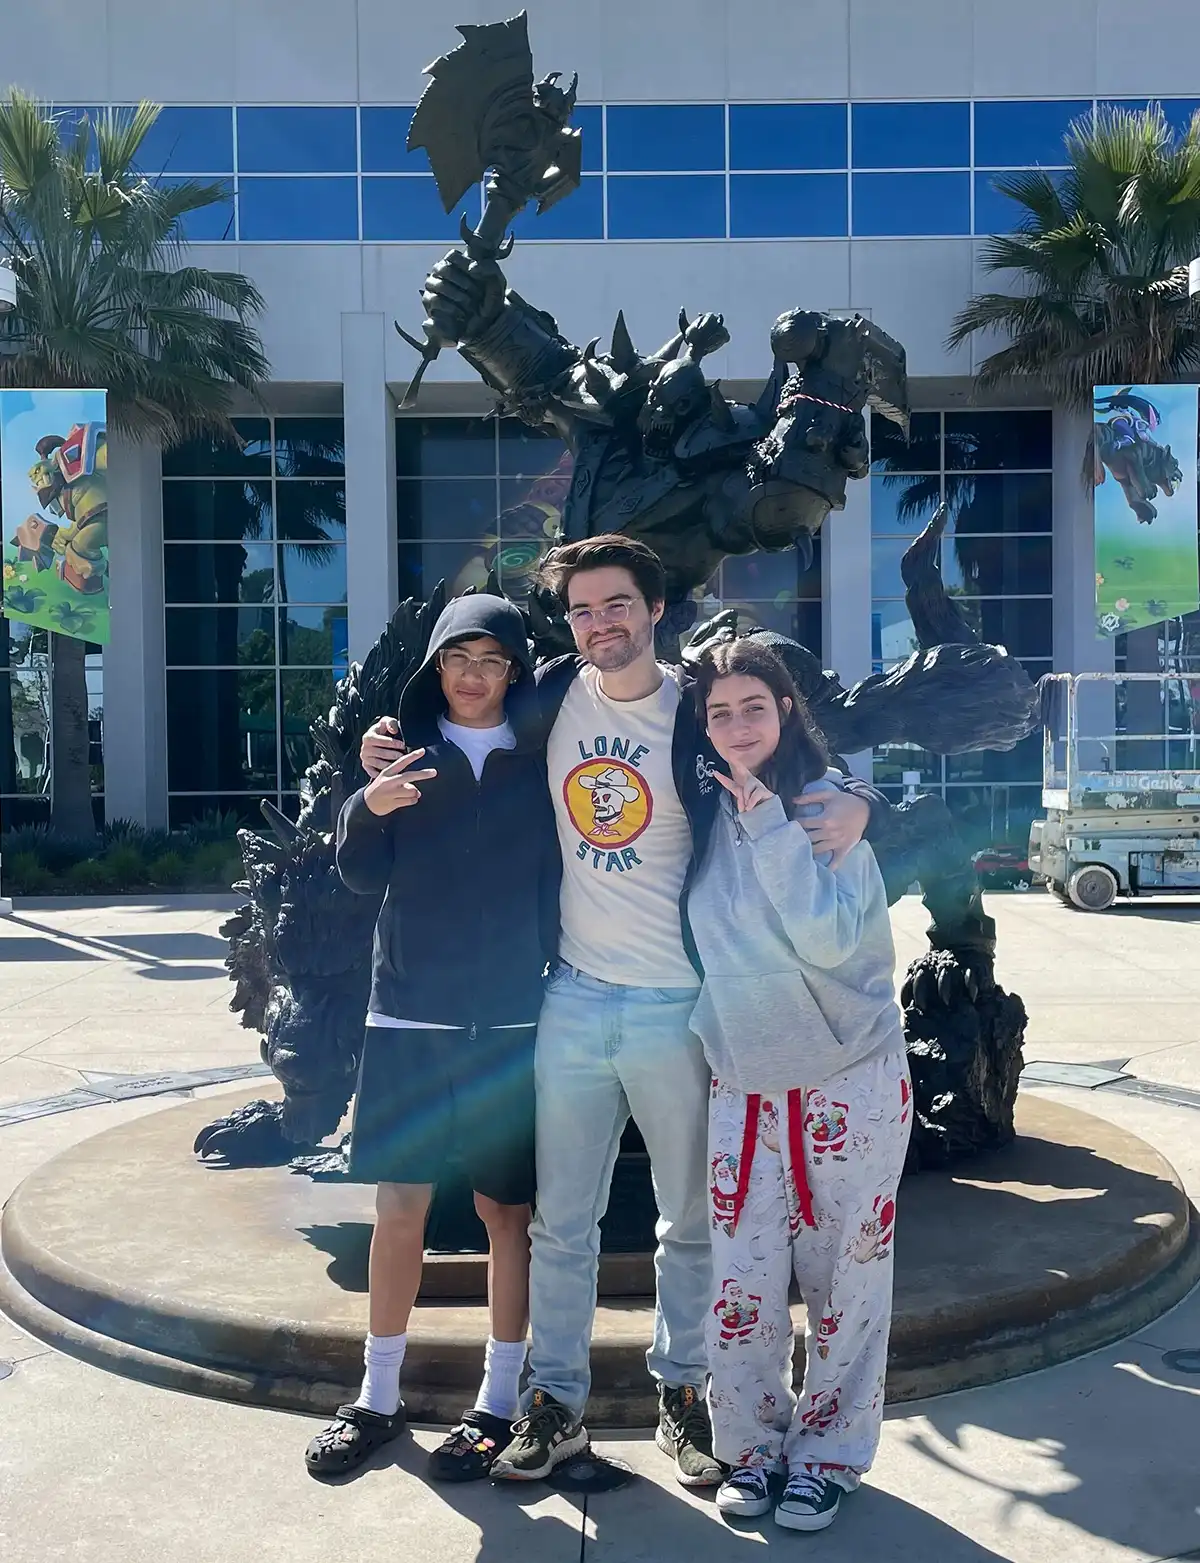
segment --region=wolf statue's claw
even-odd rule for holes
[[[285,1165],[300,1148],[286,1137],[283,1128],[284,1103],[280,1101],[255,1100],[205,1126],[196,1137],[193,1150],[201,1159],[218,1158],[224,1165],[240,1167]]]

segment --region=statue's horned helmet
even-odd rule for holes
[[[552,72],[536,84],[533,89],[535,106],[559,127],[565,126],[570,119],[576,103],[578,77],[577,73],[573,76],[568,88],[564,90],[557,85],[562,73]]]
[[[665,362],[657,371],[648,388],[645,403],[639,414],[638,425],[646,454],[655,459],[663,459],[669,455],[674,441],[682,431],[714,405],[713,396],[704,375],[700,360],[727,344],[731,338],[721,315],[704,313],[690,324],[682,310],[679,321],[680,332],[674,343],[675,352],[682,348],[682,355]]]
[[[680,359],[664,366],[650,385],[645,403],[637,418],[646,454],[659,460],[667,457],[678,434],[704,412],[710,404],[709,390],[700,364],[689,359]]]

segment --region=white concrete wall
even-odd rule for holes
[[[739,0],[527,0],[537,67],[580,70],[583,99],[614,102],[1200,93],[1200,7],[1192,0],[1159,0],[1152,27],[1136,27],[1118,0]],[[151,97],[169,103],[395,103],[415,96],[424,64],[457,41],[452,23],[492,21],[510,9],[496,0],[351,0],[109,0],[103,8],[76,0],[28,0],[6,8],[0,76],[59,103]],[[725,377],[755,376],[762,370],[762,344],[774,314],[801,301],[819,307],[863,307],[906,344],[914,376],[969,372],[970,356],[943,347],[950,319],[972,288],[970,242],[958,239],[810,241],[523,245],[512,258],[512,276],[578,340],[606,329],[622,306],[639,340],[665,337],[680,303],[724,310],[734,331],[733,345],[712,366]],[[419,286],[438,245],[252,245],[207,247],[204,259],[251,274],[268,299],[264,333],[277,380],[338,381],[342,314],[382,311],[419,322]],[[389,378],[405,381],[412,359],[394,333],[386,354]],[[430,383],[469,379],[451,354],[431,372]]]
[[[537,69],[579,70],[583,102],[691,102],[1200,94],[1200,7],[1195,0],[1158,0],[1151,27],[1138,25],[1122,0],[777,0],[526,0]],[[371,104],[413,101],[423,66],[457,42],[453,24],[495,20],[517,8],[500,0],[146,0],[9,0],[4,12],[0,78],[59,104],[156,100],[170,104]],[[640,346],[668,338],[680,306],[724,312],[733,341],[709,366],[726,381],[756,379],[766,371],[769,324],[785,308],[862,309],[905,344],[918,403],[923,380],[935,399],[952,379],[961,386],[987,347],[948,353],[944,341],[956,310],[983,281],[971,239],[520,243],[508,267],[512,282],[578,342],[609,332],[620,308]],[[347,423],[351,651],[361,656],[395,595],[393,451],[389,389],[407,383],[416,361],[390,323],[420,329],[422,279],[445,248],[436,244],[241,244],[196,246],[197,262],[251,275],[267,299],[262,331],[276,382],[344,389]],[[147,458],[118,462],[114,451],[114,488],[135,508],[114,513],[114,618],[121,636],[104,658],[107,726],[110,812],[159,822],[166,807],[161,665],[161,509]],[[1073,469],[1079,430],[1064,423],[1056,441],[1055,666],[1102,667],[1112,654],[1092,633],[1090,511]],[[829,532],[825,656],[849,679],[869,670],[869,492],[863,483]],[[478,383],[451,352],[427,376],[434,397]]]

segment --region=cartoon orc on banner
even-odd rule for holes
[[[107,570],[107,438],[104,426],[95,422],[75,425],[66,436],[48,435],[37,442],[38,462],[29,470],[30,483],[44,512],[64,517],[67,525],[55,525],[32,515],[13,538],[37,568],[55,567],[65,582],[83,594],[103,592]]]

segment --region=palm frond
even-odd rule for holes
[[[93,385],[107,388],[113,428],[172,442],[206,431],[230,435],[229,398],[237,388],[255,395],[270,371],[255,324],[264,307],[261,293],[246,277],[184,264],[182,218],[228,198],[224,184],[189,181],[166,185],[145,177],[138,169],[140,150],[160,111],[152,104],[102,113],[94,126],[84,123],[73,136],[39,104],[16,89],[0,102],[0,250],[8,256],[18,280],[18,308],[0,321],[0,385]]]
[[[982,388],[1035,378],[1056,400],[1079,407],[1089,406],[1093,384],[1150,382],[1196,374],[1200,366],[1200,311],[1187,296],[1186,266],[1200,250],[1200,114],[1180,137],[1173,134],[1158,104],[1142,112],[1112,107],[1078,119],[1065,137],[1066,174],[1053,178],[1039,171],[996,176],[995,187],[1014,201],[1015,231],[986,240],[978,253],[985,272],[1007,275],[1012,292],[982,291],[958,311],[946,343],[956,349],[981,333],[998,333],[1008,340],[981,363],[976,379]]]

